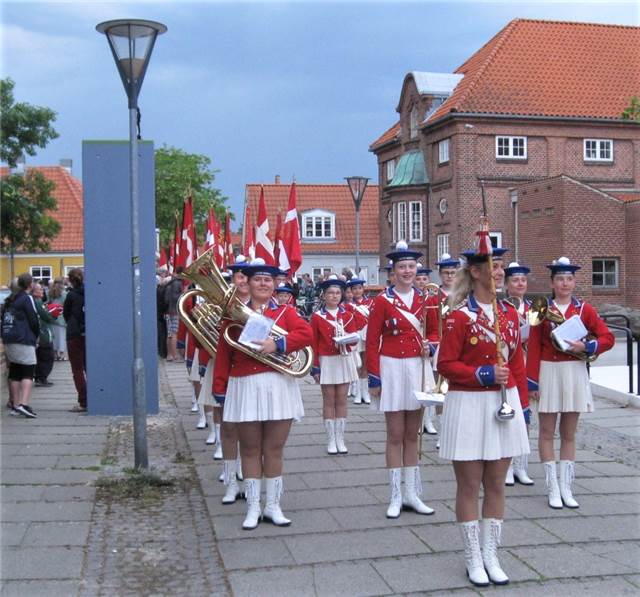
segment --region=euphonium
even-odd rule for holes
[[[254,312],[237,298],[234,287],[229,285],[224,279],[213,258],[213,249],[209,249],[181,274],[199,286],[201,290],[193,290],[184,294],[179,301],[179,313],[185,324],[195,337],[212,355],[216,352],[222,318],[228,321],[223,335],[229,345],[279,372],[296,377],[304,377],[312,366],[313,356],[311,348],[307,347],[302,350],[287,354],[262,354],[238,342],[229,332],[237,328],[241,329]],[[189,315],[183,306],[188,297],[198,296],[204,297],[204,302],[194,307]],[[278,338],[288,335],[286,331],[275,325],[271,329],[270,336],[275,342]]]
[[[545,319],[557,325],[559,325],[565,322],[565,317],[560,313],[552,311],[549,307],[549,300],[545,297],[537,297],[533,299],[532,304],[529,310],[529,323],[532,327],[540,325]],[[553,335],[551,335],[551,340],[556,349],[561,352],[565,352],[578,359],[590,363],[596,360],[599,355],[588,355],[584,353],[579,354],[562,350],[556,341]],[[587,339],[591,338],[590,334]]]

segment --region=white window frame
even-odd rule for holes
[[[527,136],[505,136],[501,135],[495,137],[495,155],[496,159],[518,159],[527,160]],[[522,145],[523,155],[515,155],[515,145],[516,141],[522,141]]]
[[[385,163],[385,173],[386,181],[387,183],[391,182],[395,174],[395,168],[396,164],[395,159],[393,159],[386,162]]]
[[[583,141],[583,160],[589,162],[613,162],[613,139],[605,139],[585,138]]]
[[[45,279],[49,281],[53,280],[53,270],[52,266],[46,265],[35,265],[30,267],[30,274],[34,280],[41,280]],[[49,275],[43,275],[42,272],[43,268],[49,270]],[[36,275],[33,271],[37,269],[40,270],[40,274]]]
[[[423,228],[422,205],[422,201],[411,201],[409,204],[409,242],[421,242],[423,237]],[[417,234],[414,234],[414,224],[417,224]],[[414,208],[417,208],[416,212],[414,215]]]
[[[393,203],[391,207],[391,221],[392,239],[391,239],[393,243],[397,242],[397,203]]]
[[[415,139],[418,135],[418,107],[414,105],[410,113],[410,139]]]
[[[316,209],[302,214],[301,233],[303,240],[320,241],[335,240],[335,214],[328,211]],[[316,226],[320,223],[321,233],[317,234]],[[307,229],[309,221],[311,224],[311,234],[309,234]],[[329,235],[325,234],[327,225],[329,226]]]
[[[490,232],[489,234],[490,240],[491,238],[492,246],[495,248],[502,248],[502,232]]]
[[[439,262],[442,258],[442,255],[446,253],[450,254],[449,246],[449,242],[450,234],[448,233],[437,234],[436,240],[437,250],[437,259]]]
[[[438,146],[438,163],[441,164],[449,162],[450,156],[450,138],[439,141]]]
[[[64,268],[64,278],[68,277],[69,272],[73,269],[79,269],[84,270],[84,266],[72,265],[65,265]]]
[[[397,241],[407,241],[407,225],[408,221],[407,214],[407,204],[404,202],[397,202],[397,230],[396,237]]]
[[[333,273],[333,270],[331,266],[317,266],[312,268],[312,278],[314,282],[323,276],[329,274],[329,275]]]
[[[619,289],[619,259],[611,257],[600,257],[598,258],[592,258],[592,287],[598,289]],[[607,276],[612,274],[609,272],[605,271],[605,262],[614,262],[614,270],[613,274],[614,278],[614,284],[606,284]],[[593,279],[595,275],[602,275],[603,284],[596,284]],[[596,264],[598,262],[602,265],[602,269],[600,271],[596,271]]]

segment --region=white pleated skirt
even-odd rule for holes
[[[301,420],[304,415],[304,408],[297,380],[290,376],[273,371],[240,377],[229,377],[227,390],[223,413],[223,420],[230,422],[245,422],[293,419],[297,421]]]
[[[213,394],[213,389],[212,385],[213,381],[213,372],[215,364],[215,358],[211,358],[207,364],[205,375],[202,380],[201,387],[198,397],[198,405],[202,407],[207,406],[220,407],[222,406],[214,401]]]
[[[548,413],[569,412],[594,412],[594,404],[586,364],[582,361],[576,360],[557,362],[541,361],[539,377],[539,390],[540,398],[538,406],[538,412]]]
[[[352,355],[356,353],[349,353],[348,355],[320,356],[319,358],[321,371],[320,376],[320,384],[337,384],[350,383],[358,379],[357,369],[355,360]]]
[[[422,357],[397,358],[385,356],[380,356],[381,395],[379,399],[372,397],[371,408],[381,412],[392,412],[406,410],[416,410],[420,408],[420,404],[414,396],[414,391],[421,391],[423,361]]]
[[[498,421],[495,415],[501,403],[500,391],[483,391],[473,392],[454,390],[446,394],[441,422],[440,458],[458,461],[484,460],[491,461],[530,453],[529,443],[526,430],[526,426],[517,388],[509,388],[506,393],[508,402],[515,410],[514,418],[507,421]]]
[[[194,355],[191,369],[188,375],[189,380],[193,382],[198,382],[202,380],[199,374],[199,348],[195,348]]]

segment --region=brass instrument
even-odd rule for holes
[[[532,327],[540,325],[545,320],[549,321],[554,324],[559,325],[566,321],[563,314],[552,311],[549,307],[549,300],[545,297],[535,297],[533,301],[528,313],[529,323]],[[568,351],[564,351],[558,344],[553,335],[551,335],[551,341],[556,349],[561,352],[564,352],[580,360],[590,363],[596,361],[598,354],[588,355],[585,353],[576,353]],[[588,340],[594,337],[589,334],[586,339]]]
[[[182,276],[196,284],[200,289],[188,291],[181,296],[178,303],[178,312],[188,329],[210,354],[216,354],[222,320],[228,320],[223,336],[229,345],[279,372],[295,377],[304,377],[312,367],[313,353],[310,347],[288,354],[263,354],[239,342],[230,335],[232,330],[241,329],[254,312],[236,296],[235,288],[225,281],[215,262],[212,248],[205,252],[184,271]],[[184,307],[187,300],[200,295],[205,301],[195,306],[189,314]],[[288,334],[285,330],[275,325],[271,329],[269,337],[275,341]]]

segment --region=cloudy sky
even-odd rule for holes
[[[128,139],[128,115],[125,95],[104,37],[95,31],[96,23],[114,18],[146,18],[166,23],[169,31],[158,40],[140,97],[143,138],[209,156],[218,172],[216,184],[229,198],[229,205],[237,215],[241,214],[246,183],[271,182],[278,173],[286,183],[294,177],[300,183],[335,183],[354,173],[376,178],[375,157],[368,151],[369,143],[396,121],[396,107],[404,75],[411,70],[451,72],[512,19],[519,17],[639,25],[639,4],[634,0],[614,2],[517,2],[450,1],[446,2],[184,2],[180,1],[121,3],[85,2],[14,2],[3,0],[1,8],[2,77],[10,76],[16,83],[16,99],[50,107],[59,114],[55,126],[61,136],[27,163],[42,165],[57,164],[60,158],[73,158],[74,175],[81,177],[81,144],[84,139]]]

